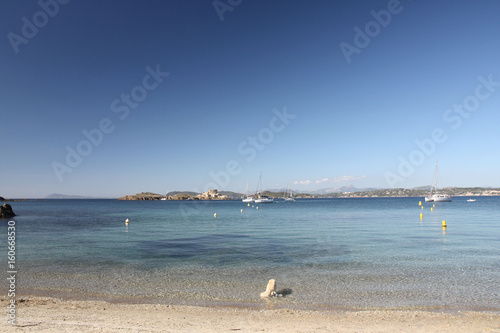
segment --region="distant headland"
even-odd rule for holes
[[[378,197],[426,197],[429,193],[430,187],[420,187],[409,189],[405,188],[383,189],[369,189],[363,190],[350,187],[348,191],[341,191],[326,193],[306,193],[294,192],[294,198],[355,198]],[[121,196],[118,200],[240,200],[245,194],[236,192],[224,191],[219,191],[216,189],[212,189],[207,192],[199,193],[187,191],[178,191],[170,192],[165,195],[149,192],[142,192],[137,194]],[[448,187],[441,190],[453,196],[500,196],[500,188],[466,187]],[[279,198],[284,196],[284,190],[272,190],[270,191],[265,191],[261,194],[272,197]]]
[[[200,194],[193,192],[171,192],[166,194],[168,195],[163,195],[150,192],[143,192],[136,194],[123,196],[117,199],[120,200],[233,200],[241,198],[241,194],[232,192],[220,192],[216,189],[211,189],[208,191]]]

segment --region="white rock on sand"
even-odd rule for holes
[[[266,291],[261,293],[260,296],[262,298],[266,298],[272,296],[276,296],[276,290],[275,292],[276,287],[276,283],[275,279],[270,279],[268,282],[266,289]]]

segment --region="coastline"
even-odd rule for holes
[[[28,296],[17,301],[16,325],[29,332],[72,332],[76,331],[135,332],[248,332],[307,332],[328,331],[351,332],[472,332],[500,332],[500,313],[470,311],[453,313],[416,310],[395,310],[389,309],[322,311],[283,309],[264,309],[258,310],[246,308],[226,307],[205,307],[181,305],[113,303],[97,300],[90,301],[76,300],[65,300],[49,297]],[[0,302],[1,307],[7,306],[8,299],[1,297]]]

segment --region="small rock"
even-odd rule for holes
[[[0,206],[0,218],[10,218],[16,216],[16,214],[14,213],[10,204],[5,204],[2,206]]]

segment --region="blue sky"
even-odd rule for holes
[[[3,149],[0,171],[0,195],[6,197],[43,197],[51,193],[113,197],[145,191],[202,190],[215,186],[220,190],[244,191],[248,180],[250,190],[256,189],[261,170],[265,188],[291,187],[301,191],[352,185],[359,187],[411,187],[431,184],[437,158],[442,186],[500,186],[500,134],[500,40],[499,1],[247,1],[81,1],[45,0],[37,1],[1,1],[0,6],[0,32],[4,35],[0,44],[0,137]]]

